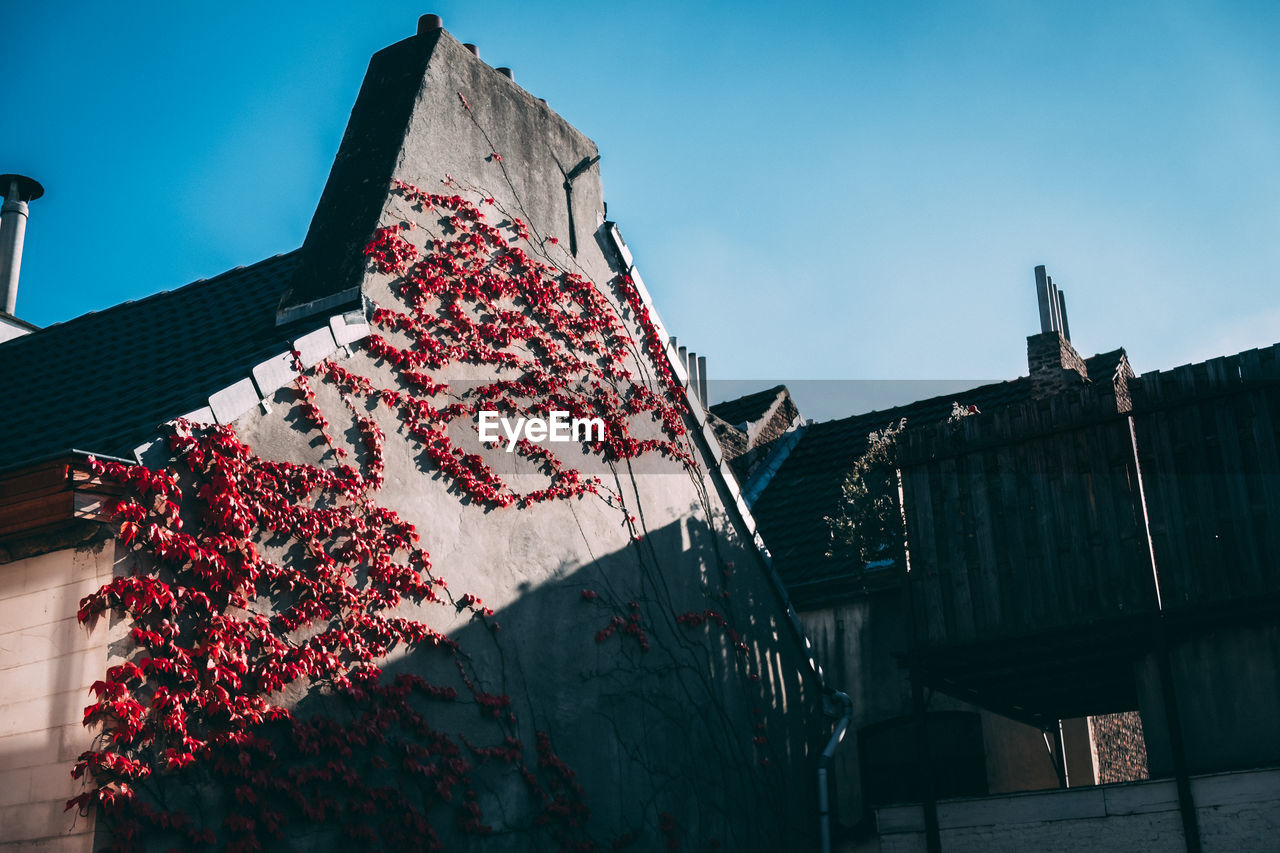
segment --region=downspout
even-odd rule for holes
[[[835,750],[845,736],[853,711],[852,701],[848,695],[839,691],[832,690],[829,695],[841,703],[844,709],[843,715],[837,723],[834,731],[819,759],[818,778],[819,813],[821,845],[821,853],[831,853],[830,808],[828,782],[828,769]]]

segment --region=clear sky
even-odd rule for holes
[[[1043,262],[1066,293],[1074,343],[1086,355],[1124,345],[1139,372],[1280,342],[1280,2],[898,2],[807,4],[632,2],[433,2],[24,3],[0,1],[0,172],[23,172],[43,181],[48,194],[32,206],[17,314],[41,326],[216,274],[301,245],[371,53],[413,33],[418,14],[437,11],[456,38],[478,44],[483,60],[513,67],[516,78],[599,144],[607,198],[669,328],[710,360],[713,379],[1002,379],[1025,373],[1025,336],[1039,330],[1031,269]]]

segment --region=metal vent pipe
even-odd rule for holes
[[[28,211],[28,203],[44,195],[44,189],[40,183],[28,177],[15,174],[0,175],[0,192],[4,193],[5,201],[0,211],[0,288],[4,296],[4,311],[12,317],[15,313],[18,284]]]

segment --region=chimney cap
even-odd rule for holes
[[[420,35],[443,28],[443,22],[441,16],[436,14],[425,14],[420,17],[417,24],[417,33]]]
[[[44,193],[44,188],[39,182],[29,177],[17,174],[2,174],[0,178],[0,194],[10,201],[19,201],[28,202],[42,197]],[[11,186],[16,183],[17,198],[9,198]]]

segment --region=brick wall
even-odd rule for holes
[[[78,755],[90,747],[91,733],[81,723],[90,685],[104,675],[109,632],[100,628],[90,636],[75,618],[80,599],[111,578],[114,547],[110,542],[95,548],[68,549],[0,564],[0,852],[37,851],[44,853],[67,853],[92,850],[93,821],[64,810],[65,802],[83,788],[69,773]]]
[[[1096,781],[1100,784],[1143,780],[1149,777],[1146,744],[1140,715],[1136,711],[1089,717],[1089,729],[1095,757]]]
[[[1087,376],[1086,362],[1059,332],[1053,331],[1027,337],[1028,364],[1032,385],[1032,396],[1037,399],[1046,397],[1074,387],[1079,388]]]

